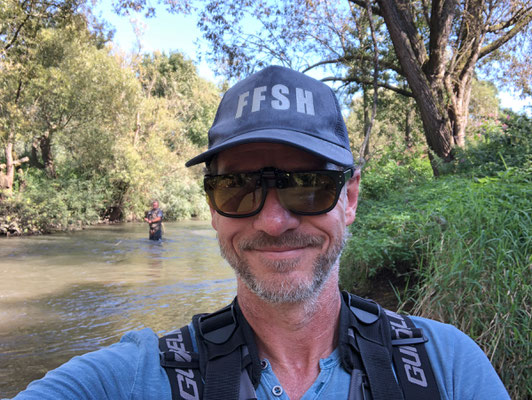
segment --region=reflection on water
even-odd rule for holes
[[[220,257],[215,233],[207,222],[188,222],[184,223],[166,223],[163,242],[150,242],[147,238],[147,230],[145,224],[129,224],[95,227],[75,233],[32,237],[0,239],[0,397],[11,396],[25,388],[28,383],[76,355],[97,349],[115,342],[127,331],[149,327],[160,334],[186,324],[197,312],[213,311],[231,301],[236,291],[233,272]]]

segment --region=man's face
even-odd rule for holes
[[[346,226],[353,222],[356,210],[359,177],[358,173],[346,184],[347,191],[343,192],[335,208],[328,213],[314,216],[303,216],[294,214],[282,207],[273,188],[269,190],[263,209],[255,216],[243,218],[230,218],[222,216],[211,209],[213,227],[217,232],[222,254],[237,273],[238,278],[246,285],[249,290],[265,300],[274,303],[291,303],[311,299],[319,294],[320,290],[333,271],[337,280],[337,261],[344,243]],[[324,169],[324,161],[306,152],[285,145],[266,143],[256,143],[238,146],[220,153],[217,159],[217,173],[244,172],[256,171],[264,167],[273,167],[287,171]]]
[[[154,201],[152,204],[152,208],[155,209],[157,209],[159,205],[157,201]]]

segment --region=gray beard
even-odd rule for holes
[[[247,261],[235,253],[233,249],[226,245],[219,239],[219,243],[222,256],[227,260],[237,275],[249,289],[253,293],[265,301],[273,304],[294,303],[304,302],[308,305],[316,300],[335,267],[346,241],[346,232],[333,243],[328,251],[318,255],[314,261],[311,281],[284,281],[274,287],[256,277],[252,272]],[[292,246],[322,247],[324,238],[288,232],[277,238],[263,233],[259,233],[253,237],[239,243],[239,250],[244,251],[265,246],[281,246],[285,245]],[[268,261],[268,267],[281,273],[291,271],[299,262],[298,258],[289,260]]]

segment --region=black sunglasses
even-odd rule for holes
[[[210,205],[220,214],[226,217],[237,218],[249,217],[258,214],[264,205],[269,188],[275,188],[280,202],[282,206],[293,213],[301,215],[316,215],[326,213],[335,207],[344,184],[352,177],[354,172],[351,167],[343,171],[330,170],[302,171],[289,172],[270,167],[266,167],[258,171],[217,175],[205,175],[204,180],[204,186]]]

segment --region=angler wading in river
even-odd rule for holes
[[[146,213],[146,217],[143,220],[149,224],[149,239],[157,241],[162,239],[162,232],[163,230],[162,225],[163,213],[161,209],[159,208],[159,204],[157,200],[152,201],[152,209]]]

